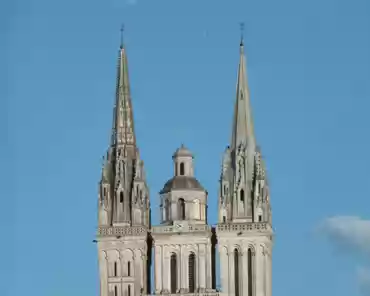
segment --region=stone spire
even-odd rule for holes
[[[260,178],[265,172],[263,167],[263,174],[258,172],[262,167],[260,164],[261,155],[257,146],[254,132],[249,88],[247,79],[246,62],[243,40],[240,41],[240,57],[237,80],[236,97],[233,121],[231,141],[230,145],[224,153],[220,183],[219,220],[225,222],[230,221],[241,222],[254,221],[259,218],[256,215],[256,207],[260,198],[260,193],[256,189],[256,185],[260,186]]]
[[[243,40],[241,40],[240,47],[240,58],[238,72],[236,92],[236,98],[234,115],[233,120],[233,124],[231,144],[231,149],[234,150],[242,145],[249,148],[252,152],[256,146],[253,124],[252,113],[250,101],[250,95],[247,78],[246,63],[246,58],[244,53],[244,49]]]
[[[237,90],[230,147],[225,150],[222,162],[222,171],[220,181],[219,220],[216,231],[218,248],[220,253],[220,267],[221,289],[226,295],[243,296],[257,295],[262,296],[271,296],[271,256],[273,232],[271,222],[271,212],[269,192],[264,162],[259,148],[256,144],[251,111],[249,90],[247,82],[246,65],[243,41],[240,45],[240,60],[237,81]]]
[[[126,49],[121,41],[119,52],[117,75],[116,96],[113,115],[113,122],[111,139],[111,143],[104,166],[101,186],[105,187],[102,192],[107,192],[109,199],[104,202],[101,199],[100,203],[105,205],[106,213],[100,209],[101,213],[106,215],[109,218],[99,218],[107,224],[124,226],[141,225],[149,225],[149,195],[146,183],[144,167],[143,162],[140,158],[138,149],[136,145],[136,138],[134,128],[134,121],[129,79]]]
[[[123,146],[129,150],[132,150],[136,144],[136,140],[134,128],[134,124],[129,80],[127,56],[126,51],[122,43],[119,50],[118,67],[117,75],[116,98],[113,118],[112,137],[111,145]]]

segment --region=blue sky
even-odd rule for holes
[[[172,173],[172,152],[184,142],[196,155],[196,175],[210,193],[210,222],[216,223],[217,189],[222,153],[230,138],[238,58],[239,22],[244,21],[249,80],[257,139],[262,148],[269,174],[274,225],[276,232],[273,260],[273,295],[357,296],[370,294],[370,188],[370,143],[368,134],[370,99],[370,3],[366,0],[279,0],[251,1],[185,0],[99,0],[45,0],[23,1],[3,2],[0,12],[2,41],[0,51],[3,66],[0,72],[1,116],[3,120],[0,176],[2,180],[2,242],[0,246],[0,294],[6,296],[77,296],[98,295],[98,273],[96,247],[93,243],[96,225],[97,187],[102,157],[108,145],[114,95],[120,24],[125,23],[136,132],[150,187],[154,221],[158,221],[158,191]]]

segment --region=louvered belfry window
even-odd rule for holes
[[[196,280],[196,269],[195,258],[195,254],[193,253],[192,252],[189,256],[189,291],[190,293],[194,293],[195,292]]]

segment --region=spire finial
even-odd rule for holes
[[[243,46],[243,41],[244,37],[243,39],[244,31],[244,22],[241,22],[240,25],[240,29],[241,37],[240,46]]]
[[[125,27],[124,29],[124,24],[121,25],[120,33],[121,31],[120,42],[120,47],[122,50],[123,46],[123,39],[124,31]]]

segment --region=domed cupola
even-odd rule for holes
[[[207,192],[200,183],[194,176],[193,154],[183,144],[182,146],[176,150],[173,156],[174,176],[166,182],[160,193],[161,197],[162,217],[162,223],[173,223],[174,221],[183,220],[191,221],[194,223],[205,223],[206,218]]]
[[[169,192],[173,190],[197,190],[204,191],[204,189],[197,179],[194,176],[193,157],[194,159],[193,155],[182,143],[181,147],[176,150],[173,156],[174,166],[174,177],[166,182],[163,188],[160,192],[161,194]]]

